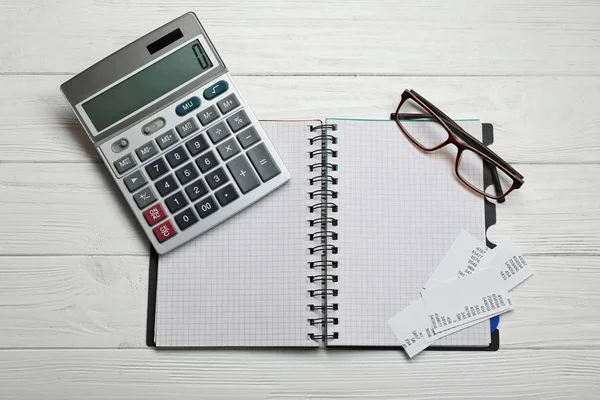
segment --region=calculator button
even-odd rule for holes
[[[265,182],[279,174],[280,170],[274,161],[263,143],[262,143],[247,151],[247,153],[252,163],[258,172],[263,182]]]
[[[122,157],[114,162],[114,165],[116,169],[119,174],[122,174],[127,171],[134,167],[136,164],[136,162],[131,153],[128,153],[128,154]]]
[[[167,153],[166,154],[165,156],[170,166],[174,168],[180,165],[189,159],[189,157],[182,146],[179,146],[179,147]]]
[[[252,168],[249,164],[245,156],[241,155],[243,156],[238,157],[227,163],[227,167],[235,180],[242,193],[246,193],[257,187],[260,183]]]
[[[176,143],[178,140],[177,136],[176,136],[174,131],[171,129],[157,138],[156,141],[159,146],[161,150],[163,150]]]
[[[142,170],[138,170],[122,179],[124,182],[130,193],[138,189],[146,184],[146,180],[143,175],[141,171]]]
[[[164,197],[176,189],[178,186],[174,179],[172,175],[169,175],[164,178],[160,179],[162,180],[157,181],[155,185],[160,195]]]
[[[158,226],[153,229],[153,231],[158,241],[161,243],[167,240],[176,235],[177,232],[173,226],[170,220],[167,221]]]
[[[210,106],[209,108],[202,110],[199,114],[198,112],[197,117],[202,125],[203,126],[205,126],[219,117],[219,115],[215,107],[214,106]]]
[[[216,192],[215,195],[221,205],[221,206],[225,206],[238,198],[239,198],[239,196],[232,185],[231,184]]]
[[[187,142],[186,141],[186,146],[188,150],[192,156],[195,156],[200,153],[209,148],[209,146],[205,139],[203,135],[199,135]]]
[[[165,202],[169,210],[173,213],[177,212],[188,204],[188,202],[185,197],[181,191],[180,191],[165,199]]]
[[[203,173],[209,170],[214,167],[218,164],[218,162],[214,154],[214,152],[210,151],[196,159],[196,162],[199,168]]]
[[[149,135],[154,133],[163,128],[166,124],[166,122],[164,118],[158,118],[156,119],[147,124],[142,127],[142,133],[146,135]]]
[[[158,151],[156,147],[152,141],[146,143],[140,147],[136,149],[136,153],[138,157],[142,162],[150,158],[155,155]]]
[[[200,106],[201,100],[197,97],[195,96],[188,99],[184,102],[179,104],[176,108],[175,111],[178,116],[182,116],[186,114]]]
[[[148,224],[151,226],[167,217],[167,215],[160,203],[156,204],[147,210],[143,212],[143,214]]]
[[[198,130],[198,126],[195,121],[194,119],[189,119],[184,122],[176,126],[176,130],[182,139],[193,133]]]
[[[227,122],[233,132],[237,132],[238,131],[250,123],[249,119],[246,114],[244,110],[240,110],[228,118],[227,117]]]
[[[202,197],[209,192],[208,191],[208,190],[204,184],[201,179],[200,179],[185,188],[185,190],[187,194],[191,201],[194,201]]]
[[[147,173],[152,180],[154,180],[163,175],[168,171],[168,167],[167,166],[162,158],[158,158],[146,166],[145,169]]]
[[[198,218],[197,218],[192,210],[192,208],[189,208],[184,211],[175,217],[175,220],[179,228],[183,231],[191,226],[197,222],[198,222]]]
[[[193,164],[194,163],[190,163],[176,171],[176,175],[179,181],[182,185],[184,185],[193,180],[199,176],[199,174]]]
[[[203,95],[206,100],[208,100],[212,99],[225,92],[228,88],[228,84],[226,81],[222,80],[208,88],[203,92]]]
[[[210,138],[213,143],[216,143],[220,141],[231,134],[224,122],[220,122],[211,128],[208,129],[207,132]]]
[[[235,94],[232,93],[218,102],[217,104],[219,109],[223,115],[224,115],[236,108],[240,105],[240,104]]]
[[[240,152],[239,145],[238,147],[237,143],[233,137],[225,142],[217,146],[217,150],[223,160],[226,160],[232,157]]]
[[[254,127],[251,127],[236,135],[237,139],[241,145],[243,149],[246,149],[251,146],[255,143],[261,140],[260,139],[260,138]]]
[[[141,190],[134,195],[134,199],[136,202],[139,208],[142,209],[156,201],[156,198],[151,188],[149,186]]]
[[[195,208],[201,218],[203,219],[207,217],[216,211],[219,207],[215,202],[212,196],[210,196],[195,204]]]
[[[222,168],[218,168],[218,169],[206,175],[205,178],[208,184],[211,188],[211,189],[215,189],[230,180],[229,179]]]

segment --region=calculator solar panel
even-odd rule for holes
[[[165,253],[203,233],[257,201],[289,180],[289,173],[194,14],[188,13],[128,45],[64,83],[60,88],[110,171],[126,200],[158,253]]]

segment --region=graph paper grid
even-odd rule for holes
[[[307,249],[313,243],[308,240],[307,180],[308,176],[307,159],[309,130],[307,121],[288,122],[272,121],[261,123],[291,174],[291,181],[250,207],[184,246],[159,258],[156,317],[156,346],[222,347],[231,346],[283,346],[306,347],[319,345],[308,338],[309,326],[307,319],[313,317],[307,306],[311,302],[306,290],[313,288],[307,277],[310,273],[307,263],[311,258]]]
[[[433,153],[422,152],[409,142],[393,121],[375,121],[328,119],[327,123],[338,123],[337,190],[339,194],[337,220],[339,268],[335,271],[339,275],[338,318],[339,339],[331,341],[330,345],[393,346],[400,345],[386,321],[420,295],[418,294],[462,228],[483,242],[485,235],[484,202],[482,197],[474,194],[458,181],[454,172],[455,148],[450,146]],[[443,339],[435,344],[453,346],[488,346],[491,340],[489,320]],[[477,121],[466,121],[459,124],[476,138],[481,139],[481,123]],[[434,129],[429,122],[412,122],[412,129]]]

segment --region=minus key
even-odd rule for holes
[[[239,142],[243,149],[246,149],[251,146],[255,143],[261,140],[260,139],[260,138],[254,127],[251,127],[247,129],[240,133],[236,136]]]

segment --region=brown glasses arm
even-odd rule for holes
[[[444,121],[452,129],[453,133],[473,147],[485,154],[521,180],[523,179],[523,176],[499,156],[486,146],[463,129],[455,122],[438,108],[419,94],[413,90],[409,92],[436,114],[436,116]]]

